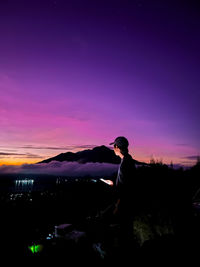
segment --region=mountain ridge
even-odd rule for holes
[[[74,152],[68,152],[59,154],[56,156],[42,161],[35,164],[42,163],[48,163],[52,161],[57,161],[64,162],[62,161],[75,162],[82,163],[82,164],[90,162],[95,163],[103,163],[120,164],[121,160],[119,156],[116,156],[113,150],[108,147],[107,147],[103,145],[95,147],[92,149],[87,149],[82,151]],[[150,165],[146,163],[138,161],[134,159],[133,159],[136,165]]]
[[[74,152],[70,152],[62,153],[50,158],[44,160],[37,163],[48,163],[54,160],[63,162],[64,161],[68,161],[72,162],[75,161],[79,163],[84,163],[91,162],[96,163],[94,162],[105,163],[119,164],[121,161],[120,157],[116,156],[113,150],[103,145],[102,146],[98,146],[93,148],[94,149],[87,149],[82,151]]]

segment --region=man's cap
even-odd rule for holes
[[[125,137],[121,136],[117,137],[114,141],[115,142],[110,143],[110,145],[114,145],[113,144],[118,146],[120,148],[128,148],[129,143],[127,139]]]

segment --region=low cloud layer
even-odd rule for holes
[[[72,150],[76,150],[81,148],[82,149],[92,149],[97,145],[71,145],[63,147],[62,146],[60,147],[44,146],[39,146],[27,145],[25,146],[20,147],[18,148],[28,149],[49,150],[63,150],[67,151]]]
[[[197,155],[191,155],[193,156],[182,157],[185,159],[192,160],[196,160],[196,162],[199,158],[199,156]]]
[[[9,157],[16,158],[39,158],[43,159],[45,157],[37,154],[27,153],[22,153],[14,152],[16,153],[10,152],[1,152],[0,150],[0,158],[11,158]]]
[[[88,175],[96,177],[101,176],[107,176],[111,175],[116,172],[117,172],[118,166],[119,165],[107,163],[88,163],[82,164],[75,162],[65,162],[51,161],[50,163],[30,164],[24,164],[19,166],[13,165],[4,165],[0,166],[0,175],[3,174],[19,174],[17,173],[26,174],[39,174],[58,175],[75,177],[79,177]]]

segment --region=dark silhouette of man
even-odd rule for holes
[[[129,240],[131,240],[133,233],[133,218],[135,205],[136,193],[137,188],[135,183],[136,175],[136,170],[135,161],[128,152],[128,148],[129,144],[128,140],[122,136],[118,136],[110,145],[114,145],[114,150],[115,154],[121,158],[121,162],[119,166],[116,180],[113,182],[109,180],[106,180],[108,184],[114,188],[115,194],[114,203],[107,208],[103,213],[102,211],[102,216],[111,220],[116,221],[119,225],[119,233],[120,241],[123,247],[128,247],[123,245],[129,245]]]

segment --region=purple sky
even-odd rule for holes
[[[200,96],[200,11],[199,6],[193,1],[145,1],[139,0],[125,1],[95,1],[73,1],[55,0],[41,1],[0,0],[0,7],[0,164],[34,163],[67,151],[78,151],[100,145],[107,145],[119,135],[125,135],[130,143],[130,153],[135,159],[148,161],[153,157],[166,163],[194,164],[200,152],[200,126],[199,122],[200,108],[199,102]]]

